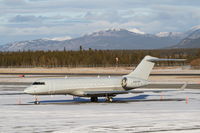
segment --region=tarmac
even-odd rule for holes
[[[173,82],[158,80],[153,80],[147,87],[138,89],[139,90],[147,89],[164,90],[173,89],[174,91],[136,93],[132,93],[123,95],[117,95],[112,103],[106,102],[104,98],[100,98],[99,103],[91,103],[88,98],[82,98],[66,95],[39,96],[40,105],[33,105],[35,97],[23,93],[23,90],[39,78],[50,77],[57,77],[62,78],[66,76],[62,75],[46,75],[42,74],[38,75],[26,75],[22,77],[17,74],[0,75],[0,133],[13,133],[18,132],[22,133],[33,132],[37,133],[42,132],[65,133],[68,132],[75,133],[84,132],[82,133],[95,132],[113,132],[117,133],[126,132],[141,133],[145,132],[168,133],[199,133],[200,131],[200,87],[199,83],[194,81],[184,82],[186,81],[180,82],[183,76],[179,76],[177,81],[173,79]],[[186,76],[188,80],[192,76]],[[169,76],[162,76],[168,79]],[[154,78],[158,76],[150,76]],[[184,84],[186,84],[184,88],[182,88]]]

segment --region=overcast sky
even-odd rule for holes
[[[2,44],[15,41],[41,38],[62,37],[67,36],[72,37],[77,37],[87,33],[112,28],[119,28],[132,29],[136,28],[146,33],[155,33],[167,31],[178,32],[183,32],[188,30],[192,27],[200,24],[200,0],[0,0],[0,44]]]

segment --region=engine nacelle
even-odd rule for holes
[[[144,80],[131,77],[123,77],[122,81],[121,82],[122,87],[125,89],[132,89],[137,88],[148,85],[148,81]]]

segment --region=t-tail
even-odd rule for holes
[[[154,66],[155,62],[164,61],[184,61],[187,59],[164,59],[153,57],[148,55],[143,58],[143,59],[135,69],[135,70],[130,73],[131,74],[125,75],[128,77],[133,77],[142,79],[147,80]]]

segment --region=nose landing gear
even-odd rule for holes
[[[38,101],[34,101],[34,105],[35,103],[37,105],[41,103]]]
[[[39,105],[37,104],[41,104],[40,103],[38,99],[37,96],[33,96],[35,97],[34,104]]]

